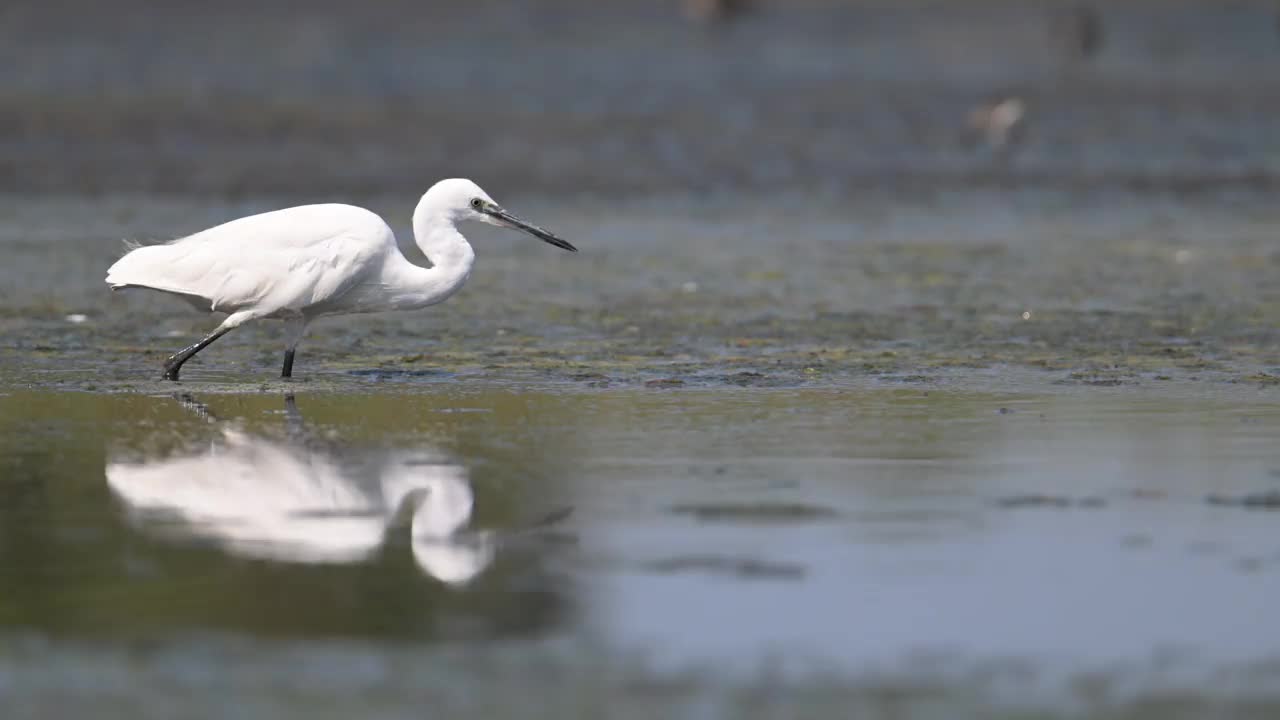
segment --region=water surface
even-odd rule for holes
[[[650,686],[674,712],[712,701],[723,710],[754,682],[821,703],[826,692],[868,703],[901,682],[932,689],[902,701],[925,713],[935,692],[947,694],[949,708],[1122,703],[1193,690],[1204,703],[1266,696],[1280,638],[1267,618],[1280,584],[1280,546],[1274,533],[1280,461],[1274,442],[1280,416],[1274,401],[1220,403],[1135,397],[1000,395],[930,390],[742,390],[522,391],[448,385],[428,394],[299,394],[294,406],[277,393],[196,397],[13,391],[0,399],[5,473],[0,569],[6,688],[32,707],[65,707],[104,691],[142,709],[228,691],[248,708],[264,702],[283,716],[312,712],[361,683],[391,708],[426,695],[462,712],[494,693],[512,703],[529,681],[527,663],[558,668],[532,696],[547,713],[573,695],[633,683]],[[32,652],[63,658],[33,679],[26,660]],[[419,673],[455,678],[447,693]],[[1217,695],[1209,681],[1225,673],[1234,680]],[[34,689],[62,687],[56,700]],[[270,666],[300,662],[297,673]]]

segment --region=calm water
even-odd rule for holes
[[[1267,697],[1280,638],[1269,617],[1280,583],[1275,494],[1280,488],[1279,409],[1274,403],[1191,401],[1100,394],[1009,396],[917,390],[573,391],[466,388],[451,384],[426,394],[299,395],[293,407],[277,393],[196,398],[15,391],[0,398],[4,478],[0,546],[1,689],[29,708],[65,708],[101,695],[151,712],[183,697],[200,703],[218,696],[288,716],[349,706],[353,683],[393,710],[424,697],[463,713],[526,694],[545,713],[576,697],[640,683],[672,711],[733,707],[735,689],[766,681],[821,702],[834,680],[861,703],[904,681],[930,690],[902,701],[925,712],[934,693],[959,693],[947,706],[959,713],[977,698],[1009,704],[1127,702],[1135,693],[1195,691],[1204,702],[1217,698],[1211,678],[1231,677],[1218,691]],[[413,669],[450,667],[449,680],[422,681]]]

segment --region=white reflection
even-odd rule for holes
[[[466,532],[475,501],[466,469],[429,451],[395,452],[380,458],[376,469],[345,467],[333,453],[308,447],[304,440],[281,441],[222,427],[220,439],[204,452],[160,459],[108,463],[105,472],[110,487],[138,519],[171,518],[177,522],[153,525],[212,540],[232,553],[251,558],[308,563],[353,563],[372,556],[408,514],[413,558],[425,572],[449,584],[467,583],[483,571],[494,559],[495,543],[492,533]]]

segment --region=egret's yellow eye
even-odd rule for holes
[[[483,208],[484,204],[483,200],[479,198],[475,198],[470,201],[470,206],[475,210],[479,211]]]

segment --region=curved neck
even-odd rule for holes
[[[463,279],[469,274],[474,258],[474,252],[469,244],[456,227],[456,220],[448,210],[439,207],[433,200],[431,193],[427,193],[422,198],[415,209],[413,216],[413,229],[416,242],[431,263],[433,270],[438,269],[447,274],[460,274]]]
[[[474,262],[474,252],[464,236],[457,230],[454,219],[448,211],[437,206],[428,192],[418,204],[413,216],[413,229],[416,243],[431,263],[431,268],[424,268],[413,264],[397,252],[384,270],[384,285],[390,293],[390,303],[394,309],[413,309],[441,302],[457,291],[467,280]]]

